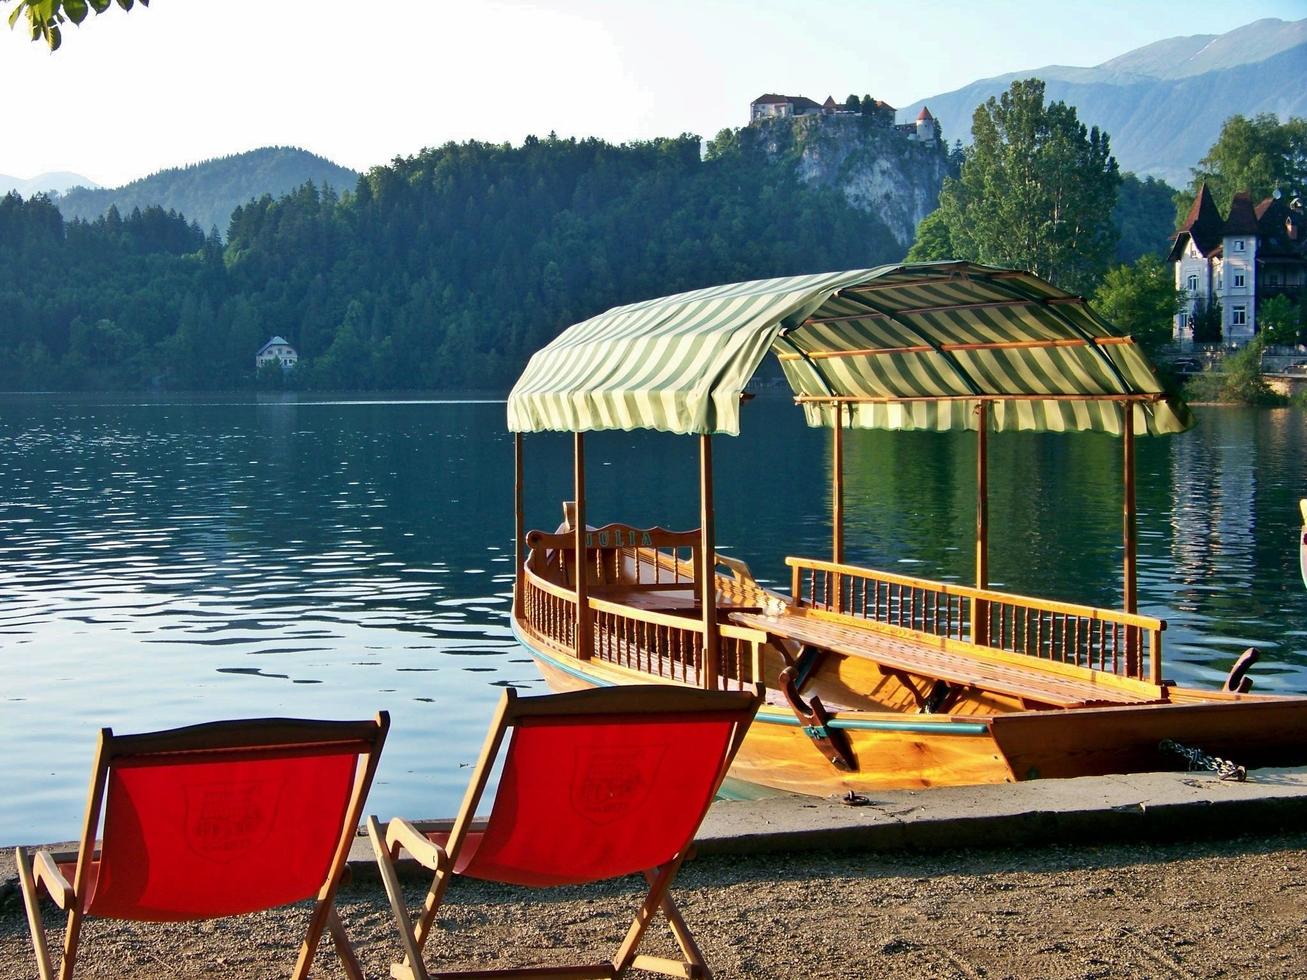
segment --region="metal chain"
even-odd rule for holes
[[[1160,750],[1178,755],[1188,763],[1188,772],[1203,769],[1215,772],[1221,781],[1245,782],[1247,775],[1246,768],[1229,761],[1208,754],[1197,748],[1184,745],[1169,739],[1163,739],[1159,744]]]

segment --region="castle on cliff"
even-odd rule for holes
[[[787,119],[808,116],[863,116],[880,126],[893,129],[909,140],[925,143],[938,142],[941,138],[939,124],[924,105],[914,123],[895,124],[895,108],[887,103],[867,96],[863,100],[853,96],[846,103],[838,103],[830,96],[821,104],[804,96],[763,94],[750,104],[750,125],[777,119]]]

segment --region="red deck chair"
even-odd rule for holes
[[[59,980],[70,980],[75,968],[79,935],[84,915],[140,921],[176,921],[208,919],[268,909],[310,898],[317,898],[292,977],[306,978],[324,927],[329,928],[347,975],[361,980],[362,973],[334,909],[334,898],[389,725],[388,714],[380,712],[373,721],[344,722],[276,719],[220,722],[145,734],[115,736],[109,728],[101,731],[79,851],[63,853],[15,851],[18,870],[41,980],[53,980],[55,974],[40,914],[39,895],[43,889],[68,915]],[[95,840],[103,811],[102,841]]]
[[[427,979],[421,955],[452,874],[536,887],[588,883],[641,872],[651,886],[630,928],[611,961],[568,966],[438,973],[438,977],[493,977],[616,978],[633,967],[679,977],[709,976],[703,956],[667,891],[761,701],[761,691],[713,692],[662,685],[613,687],[520,699],[509,689],[502,698],[458,816],[448,832],[423,832],[400,818],[390,821],[384,836],[374,816],[367,825],[401,934],[406,961],[392,965],[392,977]],[[414,929],[393,865],[403,849],[436,874]],[[661,907],[685,961],[635,955],[647,925]],[[473,817],[506,739],[501,775],[488,818],[474,828]]]

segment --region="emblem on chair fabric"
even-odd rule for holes
[[[186,839],[191,850],[199,856],[209,859],[220,859],[233,853],[241,853],[261,844],[272,830],[279,807],[283,785],[279,779],[245,779],[233,781],[211,781],[189,785],[186,789]]]
[[[607,824],[624,818],[640,807],[648,794],[652,778],[660,768],[665,750],[662,746],[611,747],[595,746],[579,748],[576,753],[571,790],[572,805],[577,812],[596,824]]]

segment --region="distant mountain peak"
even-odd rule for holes
[[[1290,22],[1267,17],[1220,35],[1204,34],[1171,38],[1152,43],[1102,63],[1097,68],[1104,71],[1142,75],[1153,78],[1176,79],[1263,61],[1307,42],[1307,19]]]
[[[927,102],[946,133],[967,139],[975,109],[988,98],[1003,93],[1013,80],[1038,76],[1046,82],[1046,98],[1074,105],[1082,123],[1098,126],[1110,135],[1113,151],[1123,170],[1160,177],[1175,185],[1188,184],[1190,170],[1216,140],[1223,121],[1231,115],[1270,112],[1282,119],[1307,115],[1307,19],[1290,22],[1267,17],[1219,35],[1203,34],[1161,39],[1092,67],[1048,66],[982,79],[954,91],[930,96],[900,110],[901,117],[910,118]]]
[[[15,191],[25,198],[38,193],[61,194],[73,187],[86,187],[94,189],[100,187],[95,182],[84,176],[72,172],[57,171],[43,173],[31,178],[20,178],[0,174],[0,195]]]
[[[72,189],[58,200],[63,217],[93,220],[106,212],[114,204],[123,215],[134,209],[154,206],[177,211],[205,231],[215,227],[225,236],[234,208],[266,194],[279,197],[311,180],[317,186],[330,185],[338,190],[353,190],[360,175],[310,151],[290,146],[269,146],[166,169],[113,189]]]

